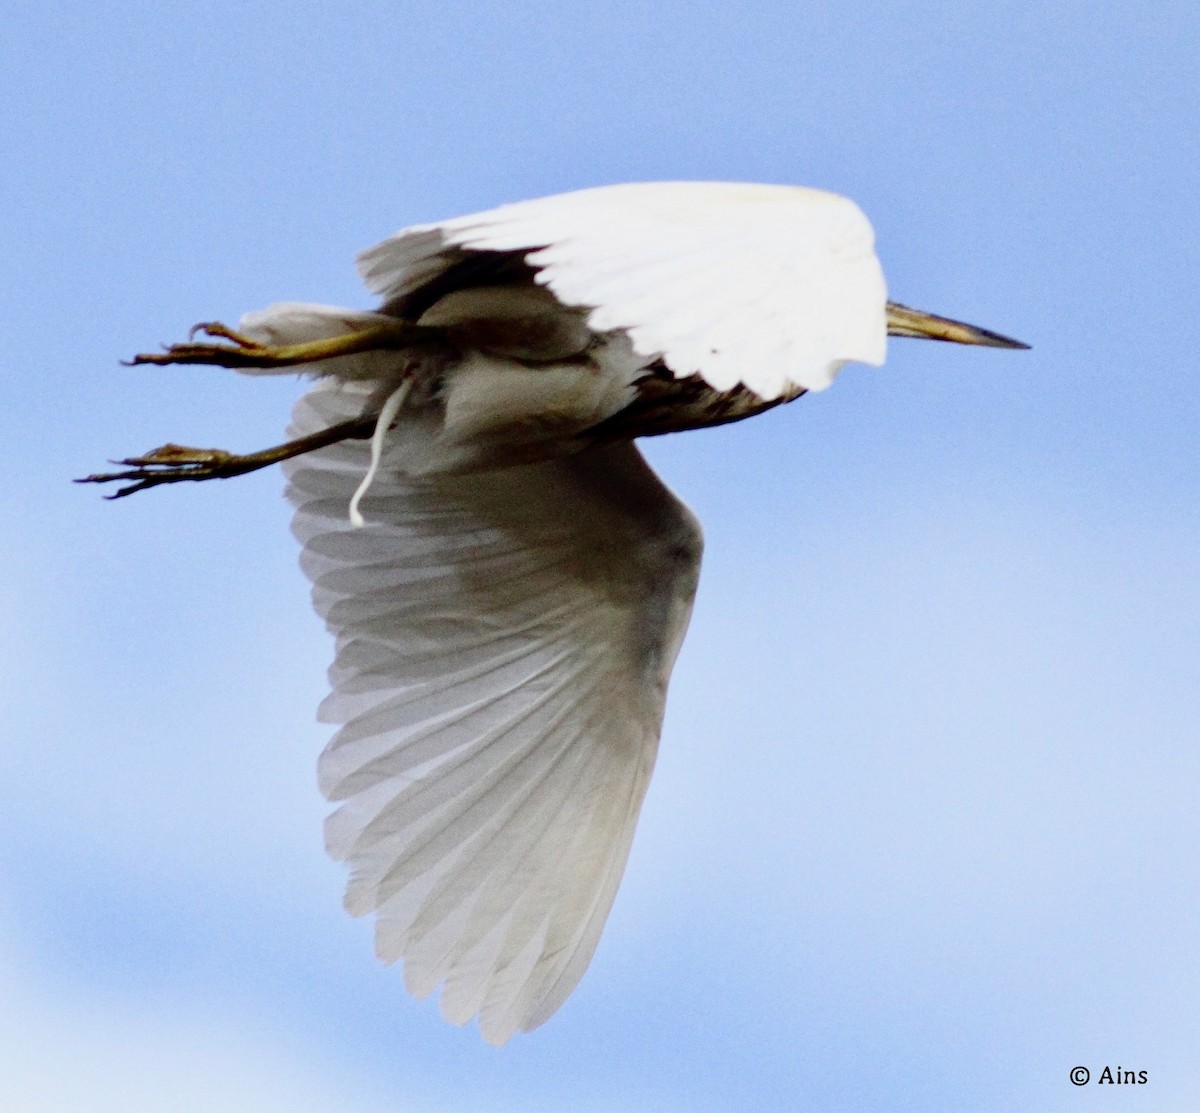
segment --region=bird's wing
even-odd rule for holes
[[[662,359],[679,378],[698,374],[714,389],[725,391],[742,384],[766,400],[827,386],[847,360],[881,364],[886,346],[886,292],[868,221],[854,203],[837,195],[798,187],[686,182],[666,182],[603,187],[503,206],[478,214],[406,229],[362,254],[358,265],[369,288],[389,300],[413,292],[462,257],[462,251],[521,252],[538,271],[536,279],[566,305],[590,308],[589,324],[595,331],[625,330],[640,356]]]
[[[349,528],[346,505],[367,466],[363,442],[345,443],[289,461],[289,493],[317,608],[338,641],[323,719],[342,725],[319,761],[321,790],[340,805],[327,822],[327,849],[352,870],[345,903],[354,915],[375,911],[377,952],[386,962],[404,957],[407,988],[425,996],[443,981],[442,1013],[457,1024],[478,1014],[483,1035],[496,1045],[547,1020],[576,985],[589,961],[614,898],[654,761],[670,669],[686,628],[698,573],[701,539],[694,517],[657,479],[632,444],[621,443],[563,460],[463,476],[408,480],[384,468],[362,505],[366,527]],[[293,423],[299,435],[359,413],[365,388],[323,383],[299,401]]]

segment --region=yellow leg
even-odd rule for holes
[[[127,365],[207,364],[229,368],[272,368],[298,365],[371,351],[398,349],[434,339],[440,331],[397,320],[368,328],[317,340],[278,346],[265,345],[218,322],[202,322],[192,329],[188,343],[167,346],[162,353],[141,353],[126,361]],[[196,343],[191,340],[198,333],[230,341],[230,343]]]
[[[377,422],[377,414],[343,422],[316,433],[258,452],[241,455],[218,449],[193,448],[169,443],[142,455],[111,462],[126,466],[131,470],[90,475],[75,481],[82,483],[130,482],[107,497],[113,499],[127,496],[151,487],[176,482],[228,478],[254,471],[289,458],[349,439],[371,438]]]

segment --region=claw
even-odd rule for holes
[[[241,348],[269,351],[267,347],[259,342],[227,326],[221,322],[199,322],[189,330],[189,341],[193,340],[199,332],[211,337],[218,337],[232,341],[235,345]]]

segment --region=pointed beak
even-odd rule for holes
[[[889,301],[887,305],[887,331],[889,335],[911,337],[966,344],[1011,349],[1029,349],[1029,345],[988,330],[950,319],[934,315]]]

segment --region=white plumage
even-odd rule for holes
[[[588,325],[597,332],[623,330],[640,357],[662,357],[676,376],[699,375],[718,392],[743,384],[764,400],[827,386],[846,361],[882,364],[885,353],[885,286],[869,223],[853,201],[830,193],[790,186],[664,181],[603,187],[503,206],[488,212],[408,229],[362,254],[358,266],[370,290],[388,300],[400,297],[432,279],[452,256],[447,249],[524,253],[542,283],[565,305],[589,308]]]
[[[882,363],[887,332],[1003,347],[1023,346],[1000,336],[888,302],[867,219],[843,197],[793,187],[677,182],[606,187],[521,203],[403,231],[362,254],[359,269],[383,304],[375,313],[287,302],[244,317],[238,333],[213,324],[207,330],[234,343],[181,345],[137,361],[215,363],[257,373],[306,367],[321,379],[296,407],[292,443],[245,457],[169,445],[125,462],[135,470],[89,479],[133,479],[120,494],[167,482],[229,476],[284,459],[314,602],[338,643],[322,718],[340,727],[320,760],[320,788],[337,807],[327,822],[327,849],[351,869],[345,904],[353,914],[375,913],[379,957],[404,960],[407,987],[422,996],[442,985],[441,1011],[456,1024],[478,1015],[485,1039],[498,1044],[543,1022],[560,1006],[585,971],[614,898],[655,758],[669,675],[688,622],[702,552],[699,525],[646,466],[632,438],[740,419],[830,383],[845,362]]]

